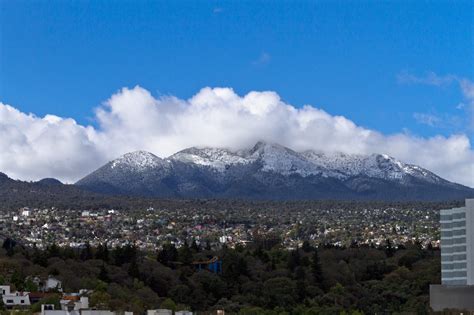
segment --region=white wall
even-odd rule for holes
[[[22,295],[24,296],[18,295],[4,295],[3,297],[2,295],[3,302],[5,306],[29,306],[30,304],[29,296],[27,295]],[[23,304],[22,302],[23,300]]]
[[[466,240],[467,262],[467,285],[474,285],[474,199],[466,199]]]

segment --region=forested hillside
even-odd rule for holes
[[[422,249],[416,244],[409,244],[399,249],[392,248],[390,241],[378,248],[365,247],[343,248],[324,247],[316,249],[305,242],[301,248],[291,251],[283,250],[277,245],[270,248],[268,243],[254,244],[246,248],[239,247],[235,249],[225,248],[216,251],[193,243],[176,249],[172,244],[166,245],[158,252],[140,252],[132,245],[114,249],[110,249],[105,246],[94,248],[87,246],[80,250],[51,246],[45,250],[23,248],[7,239],[0,257],[0,282],[12,284],[18,290],[35,290],[28,276],[41,276],[54,275],[61,280],[66,291],[75,292],[80,289],[92,289],[90,296],[92,306],[117,310],[130,310],[137,313],[160,307],[190,309],[197,311],[224,309],[230,314],[345,314],[406,313],[426,314],[428,310],[428,300],[429,284],[440,283],[440,264],[439,251],[430,248]],[[218,274],[205,270],[198,272],[191,262],[206,259],[213,256],[222,259],[223,272]]]

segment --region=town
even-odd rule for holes
[[[354,314],[372,314],[388,310],[394,312],[416,312],[428,309],[428,284],[440,282],[439,209],[448,206],[444,203],[309,202],[260,202],[209,200],[188,201],[156,201],[147,207],[85,207],[75,210],[50,207],[24,207],[4,210],[0,219],[2,246],[0,250],[0,284],[3,290],[1,310],[48,315],[82,314],[86,315],[143,314],[225,314],[337,314],[348,309]],[[407,278],[414,282],[414,294],[405,295]],[[388,286],[390,290],[379,290]]]
[[[33,208],[27,207],[1,212],[0,217],[0,233],[4,236],[20,241],[27,246],[35,246],[41,249],[53,244],[62,247],[80,248],[87,244],[93,247],[103,244],[112,247],[134,244],[138,249],[156,251],[165,243],[171,243],[179,247],[186,242],[214,248],[242,246],[264,239],[280,243],[283,248],[293,249],[302,245],[303,241],[308,241],[315,246],[321,245],[343,247],[358,245],[379,246],[389,240],[396,246],[411,242],[418,242],[424,247],[437,247],[439,243],[439,212],[436,207],[425,206],[421,209],[402,204],[398,206],[388,205],[372,205],[352,207],[334,205],[333,207],[301,204],[301,207],[280,205],[276,207],[257,203],[237,206],[228,206],[224,203],[220,205],[201,207],[197,206],[161,208],[153,207],[129,210],[103,209],[96,210],[86,209],[66,210],[53,207],[49,208]]]

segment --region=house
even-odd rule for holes
[[[82,296],[82,297],[76,294],[72,295],[63,295],[62,299],[60,300],[61,308],[62,310],[66,310],[70,311],[75,310],[79,310],[88,309],[89,307],[89,302],[88,297]]]
[[[147,310],[147,315],[172,315],[173,313],[173,311],[168,309],[157,309],[155,310]]]
[[[42,305],[41,308],[41,315],[115,315],[115,312],[114,312],[107,310],[94,310],[86,309],[70,310],[64,309],[60,310],[56,310],[54,309],[54,305],[50,305],[48,304],[46,305]]]
[[[8,285],[0,285],[0,295],[10,295],[10,286]]]
[[[48,278],[45,283],[43,289],[45,291],[50,291],[57,290],[58,292],[62,292],[62,282],[59,280],[51,276],[48,276]]]
[[[21,211],[21,215],[25,217],[29,217],[31,215],[31,211],[30,209],[25,207],[26,208],[22,208]]]
[[[27,307],[31,305],[31,303],[29,297],[28,292],[21,292],[17,291],[15,292],[11,292],[11,289],[9,285],[1,285],[0,290],[3,302],[5,306],[5,307],[9,308],[18,307]]]

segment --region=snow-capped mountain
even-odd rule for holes
[[[402,181],[413,177],[433,183],[446,181],[429,171],[418,166],[404,163],[397,160],[387,155],[383,154],[360,155],[356,154],[333,153],[331,154],[319,153],[312,151],[306,151],[301,154],[314,164],[334,172],[336,177],[342,179],[346,179],[355,176],[362,176],[390,180]]]
[[[474,195],[474,190],[448,181],[419,166],[407,164],[383,154],[357,155],[338,153],[327,153],[311,151],[297,152],[277,144],[259,142],[252,148],[236,151],[220,148],[189,148],[176,153],[170,157],[162,159],[148,152],[140,151],[129,153],[105,165],[75,184],[97,192],[165,197],[202,198],[306,199],[387,199],[391,200],[420,199],[426,200],[459,199]]]
[[[166,169],[167,164],[164,160],[151,153],[144,151],[135,151],[124,155],[113,161],[110,166],[112,169],[117,168],[125,168],[140,172],[144,172],[150,169],[160,167],[165,167]]]

